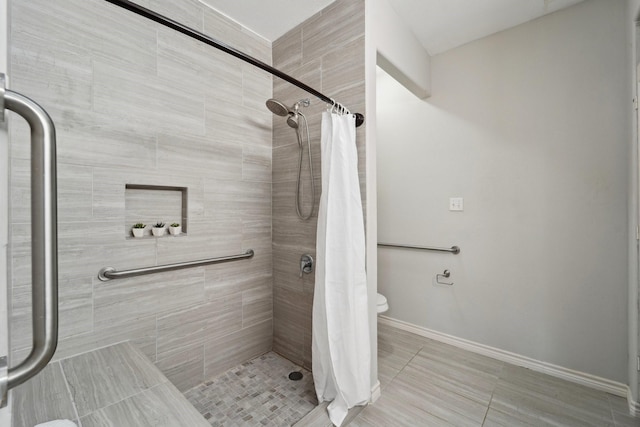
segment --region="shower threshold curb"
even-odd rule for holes
[[[291,427],[333,427],[333,423],[330,421],[327,410],[329,402],[323,402],[317,406],[303,418]],[[357,406],[350,409],[341,427],[348,426],[350,422],[354,420],[365,407],[366,406]]]

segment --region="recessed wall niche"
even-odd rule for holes
[[[179,223],[182,227],[182,234],[186,234],[188,229],[187,206],[187,188],[183,187],[129,184],[125,184],[125,237],[133,238],[131,230],[134,224],[142,222],[147,225],[144,231],[144,237],[152,237],[151,228],[158,222],[164,222],[168,228],[171,223]],[[168,232],[165,236],[169,236]]]

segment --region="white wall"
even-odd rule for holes
[[[372,38],[377,50],[377,64],[416,95],[421,98],[427,98],[431,92],[430,69],[430,56],[415,36],[408,28],[386,0],[374,0],[367,3],[369,14],[369,26],[372,30]]]
[[[378,83],[378,241],[439,246],[459,245],[462,249],[460,256],[389,249],[378,249],[378,289],[389,298],[389,317],[561,366],[627,383],[627,238],[628,146],[630,134],[627,51],[624,23],[626,7],[624,2],[591,0],[431,58],[433,95],[427,102],[414,97],[388,76],[381,76]],[[454,287],[433,285],[433,277],[445,269],[451,269]],[[448,197],[464,197],[465,212],[448,212]]]

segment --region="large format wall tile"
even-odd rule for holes
[[[311,329],[311,294],[305,294],[304,291],[296,291],[275,285],[274,290],[274,348],[286,355],[289,359],[298,364],[304,363],[304,336],[306,331]]]
[[[58,194],[58,216],[62,221],[79,220],[92,216],[92,169],[88,167],[58,163],[57,172],[57,177],[59,189]],[[11,167],[11,214],[15,223],[20,222],[29,223],[31,218],[30,211],[30,162],[22,159],[13,159]]]
[[[348,42],[362,36],[364,32],[364,21],[365,6],[364,1],[350,1],[340,0],[333,3],[304,23],[303,28],[302,50],[303,54],[303,63],[318,57],[337,51],[341,51],[345,60],[354,53],[342,49]],[[354,65],[354,69],[364,68],[364,63]]]
[[[220,220],[232,218],[240,218],[244,220],[259,219],[271,219],[272,202],[271,197],[271,183],[252,182],[242,181],[209,180],[207,179],[204,184],[204,203],[205,217]]]
[[[156,258],[154,240],[146,240],[141,242],[125,241],[122,231],[121,222],[101,222],[88,221],[86,222],[58,223],[58,262],[60,279],[86,277],[90,279],[94,277],[102,267],[113,266],[119,269],[138,267],[154,264]],[[31,285],[30,224],[13,224],[12,229],[12,280],[13,286]]]
[[[247,64],[243,64],[242,68],[243,94],[243,105],[247,108],[260,112],[266,117],[271,117],[266,107],[265,101],[271,97],[272,93],[272,76],[264,71]]]
[[[204,97],[180,91],[176,91],[173,85],[166,84],[157,78],[144,78],[144,74],[138,73],[105,63],[94,62],[93,108],[96,112],[122,120],[133,122],[141,128],[154,128],[165,131],[182,130],[199,135],[204,134]]]
[[[136,2],[160,14],[171,17],[173,20],[197,30],[202,31],[203,21],[202,23],[203,4],[197,0],[184,0],[177,2],[170,0],[147,0],[144,2]]]
[[[300,257],[304,254],[311,254],[315,259],[315,247],[305,245],[305,242],[289,246],[281,245],[274,243],[273,248],[273,255],[274,263],[273,267],[274,281],[274,286],[301,292],[307,289],[313,289],[315,274],[303,274],[300,278]]]
[[[70,2],[59,1],[56,10],[69,10],[76,7],[79,15],[64,23],[67,25],[71,22],[83,22],[81,33],[75,43],[85,46],[89,46],[92,58],[104,63],[108,63],[123,69],[142,71],[148,74],[156,72],[156,49],[157,43],[156,34],[157,26],[149,20],[130,13],[118,7],[99,0],[84,1],[76,0],[70,5],[66,5]]]
[[[54,120],[57,134],[60,308],[60,337],[55,359],[66,358],[117,342],[130,341],[159,366],[182,388],[204,380],[205,342],[249,328],[252,332],[238,335],[239,343],[224,355],[240,363],[253,354],[254,340],[264,352],[271,349],[272,327],[254,328],[272,321],[270,300],[272,282],[271,211],[272,119],[263,102],[272,96],[272,77],[218,50],[101,0],[16,0],[11,3],[11,86],[42,104]],[[12,331],[13,361],[21,361],[30,347],[30,242],[29,129],[22,120],[11,122],[12,205]],[[196,0],[139,0],[138,3],[271,63],[271,44]],[[127,209],[125,184],[182,187],[187,188],[187,232],[179,237],[132,239],[129,231],[133,222],[182,221],[172,193],[158,192],[157,198],[132,200],[145,204],[145,210]],[[206,267],[105,282],[98,281],[97,272],[108,265],[120,270],[242,253],[248,247],[257,250],[253,259]],[[209,348],[206,355],[215,360],[214,350]]]
[[[77,354],[85,353],[94,349],[116,344],[123,341],[129,341],[139,349],[152,361],[156,361],[156,315],[138,318],[124,327],[120,324],[116,325],[107,325],[103,327],[94,327],[93,331],[63,339],[59,341],[57,350],[54,356],[54,360],[61,360]]]
[[[64,278],[59,281],[58,291],[59,301],[58,316],[58,334],[60,339],[92,331],[93,309],[93,294],[91,280],[84,278]],[[32,302],[30,285],[14,286],[12,298],[13,302],[10,325],[12,337],[12,349],[30,348],[32,342],[31,325],[31,310]]]
[[[244,270],[240,271],[226,263],[205,267],[205,295],[210,299],[216,298],[238,292],[242,292],[271,282],[271,253],[258,251],[254,258],[238,261],[244,265]]]
[[[276,183],[291,181],[295,181],[297,179],[299,155],[299,148],[295,138],[295,135],[290,128],[288,131],[282,134],[283,139],[290,142],[289,144],[276,147],[273,150],[273,182]],[[308,161],[306,155],[302,160]]]
[[[315,254],[318,203],[321,191],[320,129],[322,112],[326,110],[326,104],[311,97],[311,106],[302,110],[309,122],[314,183],[316,184],[315,207],[311,219],[304,221],[297,217],[295,207],[295,195],[298,170],[298,148],[295,134],[281,117],[273,117],[273,152],[272,161],[273,201],[273,231],[274,329],[274,350],[306,367],[311,368],[311,304],[315,284],[313,274],[299,278],[299,258],[304,253]],[[344,105],[352,111],[365,113],[364,56],[364,1],[338,0],[277,40],[273,44],[273,62],[294,76]],[[291,85],[274,78],[273,97],[290,104],[309,95]],[[305,146],[301,188],[303,212],[307,213],[311,207],[310,171],[307,164],[307,150]],[[356,131],[361,181],[365,170],[365,135],[363,126]],[[363,180],[361,187],[363,202],[366,187]]]
[[[271,182],[272,168],[271,169],[272,157],[272,152],[271,147],[261,147],[248,144],[243,144],[242,157],[242,171],[243,179],[249,181]]]
[[[202,300],[204,291],[204,274],[202,268],[194,268],[139,277],[101,282],[94,287],[95,323],[96,327],[104,327],[108,325],[127,324],[140,317],[144,317],[154,313],[161,313],[170,312],[182,307],[190,305]]]
[[[239,331],[207,341],[205,344],[205,377],[210,378],[232,367],[237,365],[239,360],[248,360],[259,355],[266,353],[272,347],[271,336],[273,329],[273,322],[270,320],[243,329]]]
[[[262,285],[242,292],[242,326],[245,327],[265,321],[273,318],[273,290],[270,281]]]
[[[218,12],[212,9],[205,9],[204,14],[204,33],[212,37],[223,41],[230,46],[240,49],[245,53],[263,62],[271,65],[271,43],[235,22],[230,20]]]
[[[203,304],[189,307],[181,311],[173,312],[165,316],[158,317],[157,325],[158,333],[158,359],[166,358],[174,353],[187,350],[191,348],[198,348],[206,340],[224,334],[242,329],[242,296],[236,293],[226,297],[213,299]]]
[[[340,50],[329,53],[322,58],[323,79],[322,84],[323,90],[328,90],[337,95],[341,90],[364,84],[365,69],[361,66],[364,64],[365,47],[364,34],[346,45]],[[352,102],[335,97],[353,111],[356,105]],[[354,99],[355,102],[364,102],[364,98]],[[349,54],[345,55],[346,50]]]
[[[291,70],[298,68],[302,62],[302,26],[299,25],[282,36],[273,42],[272,48],[273,62],[273,66],[290,75]]]
[[[202,383],[207,379],[204,375],[204,343],[196,347],[190,347],[187,351],[177,352],[165,358],[156,361],[156,365],[164,374],[179,390],[184,391],[188,390]]]
[[[69,117],[68,126],[64,126],[65,119],[58,117],[53,117],[56,124],[58,145],[58,161],[74,165],[101,167],[140,169],[156,169],[156,136],[140,132],[137,120],[129,120],[121,116],[110,116],[90,111],[77,116]]]
[[[243,150],[241,145],[230,143],[213,141],[209,138],[194,137],[183,135],[162,135],[158,137],[158,170],[168,174],[194,175],[195,174],[212,179],[218,179],[241,180],[243,173]]]
[[[222,221],[199,221],[190,223],[189,236],[182,237],[158,239],[157,246],[157,258],[159,264],[169,264],[179,262],[191,261],[241,254],[242,230],[241,219],[229,219]],[[231,268],[238,268],[245,264],[244,259],[231,263]]]
[[[90,109],[92,101],[92,66],[90,57],[78,55],[80,49],[68,49],[56,47],[41,55],[37,48],[37,43],[33,34],[23,33],[18,36],[17,40],[12,40],[11,54],[19,59],[12,72],[18,73],[21,77],[24,86],[28,93],[40,94],[38,102],[55,111],[63,111],[67,109],[78,111]],[[49,79],[41,79],[44,73],[48,73]]]

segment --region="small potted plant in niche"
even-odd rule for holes
[[[133,225],[132,230],[133,235],[137,238],[139,237],[143,237],[144,233],[144,230],[146,226],[144,223],[137,223]]]
[[[153,235],[157,237],[159,236],[163,236],[165,233],[165,223],[161,222],[157,222],[157,223],[153,225],[152,232]]]
[[[170,224],[169,230],[171,235],[175,236],[181,234],[181,226],[179,223],[173,222],[175,223]]]

